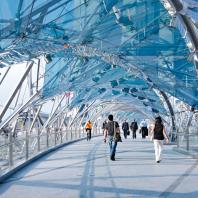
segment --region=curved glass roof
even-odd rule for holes
[[[174,4],[175,1],[145,0],[43,0],[1,0],[0,17],[0,68],[13,64],[30,60],[45,55],[46,61],[45,77],[41,100],[65,92],[73,92],[74,96],[71,106],[78,106],[95,101],[112,101],[127,105],[133,109],[137,107],[141,112],[166,113],[159,97],[154,90],[160,90],[178,98],[191,106],[198,107],[197,45],[198,29],[198,0],[180,0],[180,5]]]

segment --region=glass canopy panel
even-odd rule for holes
[[[160,1],[156,0],[144,0],[140,1],[134,0],[92,0],[88,1],[72,0],[32,0],[34,1],[20,0],[16,1],[10,0],[3,0],[2,3],[6,9],[1,10],[0,19],[1,42],[0,67],[4,67],[16,63],[26,61],[45,55],[51,63],[46,65],[45,83],[42,94],[43,98],[47,98],[68,91],[74,91],[79,101],[73,104],[78,105],[86,101],[91,101],[99,97],[105,101],[108,97],[125,101],[125,97],[128,102],[133,99],[139,101],[146,109],[149,105],[160,111],[164,109],[160,105],[159,98],[152,92],[152,88],[156,88],[171,94],[192,106],[198,106],[197,76],[195,67],[193,63],[189,61],[189,51],[184,40],[181,35],[180,31],[170,25],[172,20]],[[197,8],[190,6],[187,11],[192,11],[192,19],[196,21],[197,13]],[[156,105],[148,103],[148,98],[156,101]],[[136,88],[138,93],[133,93]]]

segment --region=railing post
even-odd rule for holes
[[[72,131],[73,133],[72,129],[73,130],[71,126],[70,128],[70,135],[71,133],[70,140],[74,139],[73,138],[73,134]]]
[[[46,131],[46,145],[48,149],[49,147],[49,128],[47,126]]]
[[[190,133],[189,129],[192,121],[193,115],[193,111],[190,111],[190,113],[187,125],[186,130],[186,150],[189,151],[190,147],[190,142],[188,141],[190,141],[189,137]]]
[[[25,159],[27,160],[29,157],[29,130],[26,130],[26,134],[25,139],[26,137],[25,142],[25,149],[26,147],[25,152],[26,150],[25,155]]]
[[[80,139],[82,137],[81,130],[80,126],[79,129]]]
[[[175,135],[176,133],[176,138],[177,148],[181,147],[180,146],[179,142],[180,140],[180,135],[177,127],[176,131]]]
[[[29,111],[27,115],[28,115],[28,120],[26,128],[26,132],[25,137],[26,138],[25,141],[26,148],[25,151],[26,149],[25,156],[26,161],[29,157],[29,136],[31,132],[34,125],[34,124],[33,122],[31,126],[31,111],[29,108]]]
[[[38,152],[39,152],[41,148],[40,147],[40,130],[38,126],[37,131],[37,140],[38,144],[37,142],[38,146]]]
[[[15,132],[17,125],[17,117],[14,123],[13,129],[10,128],[9,133],[9,165],[10,169],[14,164],[13,153],[13,134],[15,134]]]
[[[75,132],[76,136],[75,134],[75,139],[79,138],[78,137],[78,131],[75,125]]]
[[[12,130],[10,130],[9,135],[9,167],[11,168],[13,165],[13,141]]]
[[[66,129],[65,134],[66,132],[65,137],[67,143],[68,137],[68,127],[66,127],[65,129],[65,131]]]
[[[56,129],[54,129],[51,134],[52,135],[54,135],[51,137],[54,137],[54,145],[56,145]]]
[[[61,143],[63,143],[63,132],[62,127],[59,132],[60,134],[61,139]]]

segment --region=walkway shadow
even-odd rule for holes
[[[0,189],[0,194],[3,195],[3,193],[9,189],[13,182],[15,186],[22,186],[25,192],[25,188],[28,190],[26,187],[35,187],[36,190],[42,188],[43,192],[48,194],[48,189],[61,189],[64,195],[63,197],[67,198],[67,192],[74,191],[77,193],[79,198],[98,198],[98,192],[102,195],[99,197],[103,198],[103,194],[107,195],[108,197],[117,198],[129,197],[134,198],[134,197],[145,198],[143,197],[156,198],[157,197],[166,198],[170,196],[176,198],[197,198],[198,192],[197,190],[189,193],[178,193],[173,191],[181,184],[185,177],[188,177],[197,166],[197,161],[191,166],[181,175],[174,174],[170,174],[152,175],[153,174],[145,175],[142,173],[137,176],[114,176],[113,170],[117,167],[119,172],[119,166],[136,167],[154,164],[153,162],[149,163],[152,159],[149,157],[147,152],[145,156],[136,157],[132,156],[116,157],[116,161],[120,163],[113,162],[109,160],[108,149],[106,147],[106,153],[102,152],[102,153],[97,154],[97,152],[102,146],[102,141],[100,140],[93,144],[92,144],[89,151],[86,155],[82,155],[87,158],[74,162],[64,166],[59,166],[51,168],[32,174],[26,175],[30,170],[35,169],[40,162],[36,162],[25,168],[23,171],[6,181],[4,188]],[[138,189],[128,187],[124,188],[121,182],[120,185],[117,181],[120,179],[129,179],[129,181],[134,178],[145,179],[154,178],[173,177],[175,176],[176,178],[164,191],[142,189]],[[38,176],[54,171],[70,168],[79,168],[80,164],[84,167],[82,175],[77,175],[80,177],[74,178],[76,183],[77,184],[66,183],[66,180],[55,180],[56,178],[54,180],[44,179],[42,181],[42,177],[35,178],[32,180],[28,180],[29,177]],[[97,166],[102,166],[101,164],[97,164],[97,159],[103,159],[106,176],[104,177],[96,177],[95,175]],[[52,153],[40,159],[44,160],[49,161],[48,157],[55,153]],[[166,162],[165,166],[175,164],[175,161],[171,162]],[[132,163],[128,164],[128,161],[133,162],[133,158],[140,164]],[[105,181],[108,179],[110,186],[105,186]],[[102,186],[95,185],[99,179]],[[124,153],[128,153],[127,151],[121,152],[121,150],[118,154]],[[66,161],[71,158],[66,157]],[[197,174],[193,174],[193,176],[197,176]]]
[[[50,182],[38,180],[34,181],[18,181],[17,184],[25,187],[36,187],[40,188],[40,187],[48,189],[60,189],[64,191],[63,194],[66,195],[67,190],[73,190],[84,192],[88,192],[85,194],[80,194],[79,197],[82,198],[99,198],[95,196],[94,197],[94,193],[105,193],[106,196],[108,192],[109,193],[108,198],[112,197],[113,198],[131,197],[132,198],[136,197],[143,198],[166,198],[171,195],[171,197],[178,198],[196,198],[198,193],[198,191],[194,191],[189,193],[178,193],[169,191],[163,192],[155,190],[147,190],[131,189],[119,187],[111,187],[101,186],[83,185],[83,190],[81,189],[82,187],[81,185],[63,184],[59,184],[51,182]],[[87,193],[89,192],[93,192],[91,194]]]

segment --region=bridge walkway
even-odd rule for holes
[[[153,143],[147,139],[142,140],[139,136],[136,140],[129,138],[118,145],[116,157],[116,162],[109,159],[109,154],[108,144],[103,143],[103,137],[92,138],[90,142],[84,140],[64,147],[37,160],[19,172],[0,185],[0,198],[79,198],[132,198],[137,197],[141,198],[146,197],[152,198],[159,197],[198,198],[198,161],[188,156],[179,153],[173,150],[173,145],[165,145],[163,152],[163,159],[161,163],[157,164],[154,159],[154,150]]]

